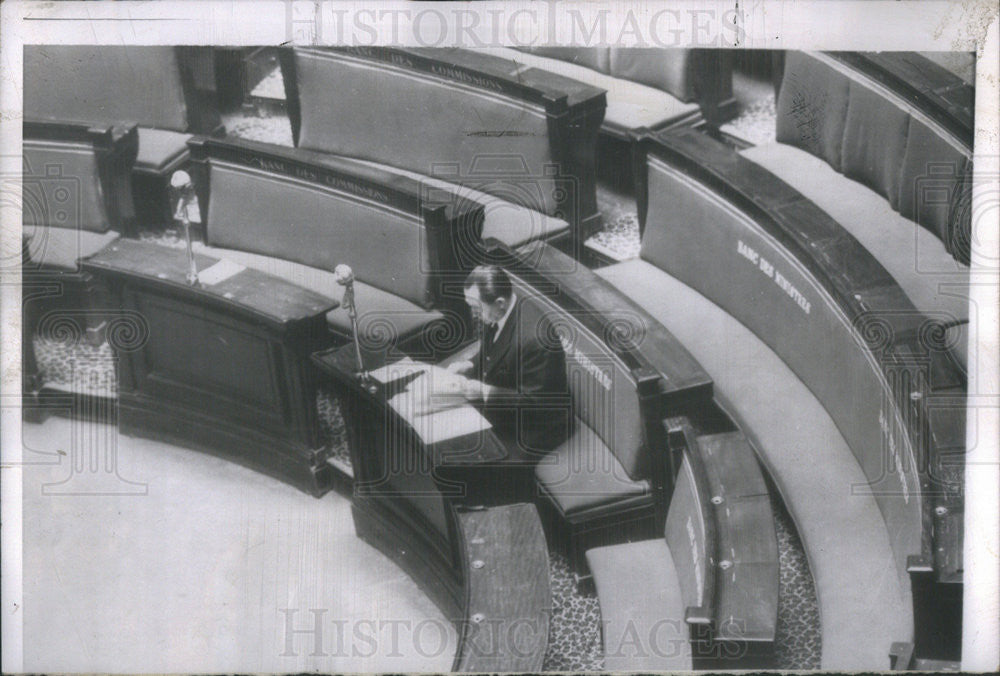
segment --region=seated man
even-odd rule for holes
[[[471,360],[455,362],[447,369],[456,376],[454,381],[434,383],[435,394],[446,399],[458,397],[477,406],[493,426],[494,431],[509,449],[511,462],[533,465],[544,454],[566,440],[572,430],[573,421],[563,347],[552,323],[536,304],[514,292],[510,278],[504,270],[496,266],[480,265],[469,274],[464,291],[466,301],[483,328],[480,348]]]

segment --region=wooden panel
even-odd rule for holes
[[[715,611],[716,637],[725,640],[754,641],[773,641],[775,637],[779,588],[778,553],[775,526],[766,484],[753,452],[741,432],[698,437],[698,444],[707,472],[717,526],[716,562],[719,567],[717,606]]]
[[[148,334],[136,336],[133,345],[119,349],[120,379],[119,402],[122,431],[187,445],[235,460],[286,481],[318,496],[328,489],[330,470],[323,461],[325,450],[320,447],[314,375],[306,368],[309,353],[331,343],[325,327],[325,314],[337,303],[254,270],[244,270],[215,285],[190,286],[184,281],[188,263],[185,251],[132,240],[122,240],[82,263],[84,270],[108,287],[115,305],[136,311],[144,318]],[[198,261],[202,269],[216,260],[201,256]]]
[[[538,515],[533,504],[515,504],[478,511],[463,512],[458,515],[466,565],[468,603],[464,633],[454,669],[463,672],[517,671],[524,672],[540,671],[547,647],[551,606],[548,551]]]

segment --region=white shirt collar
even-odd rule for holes
[[[494,334],[493,341],[495,342],[500,333],[511,314],[516,303],[517,298],[516,294],[512,292],[508,306],[508,307],[505,313],[496,323],[496,333]]]

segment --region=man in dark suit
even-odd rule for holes
[[[453,363],[448,370],[465,376],[456,388],[466,400],[476,405],[493,426],[494,431],[509,449],[511,461],[532,464],[567,438],[571,430],[572,418],[563,347],[549,319],[535,302],[514,292],[509,275],[500,267],[483,265],[474,269],[468,278],[464,290],[466,302],[483,327],[480,349],[471,360]]]

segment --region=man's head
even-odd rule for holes
[[[513,292],[510,278],[504,270],[494,265],[480,265],[472,270],[466,281],[464,291],[466,301],[475,317],[481,318],[485,322],[491,324],[500,320],[506,313],[512,301]]]

